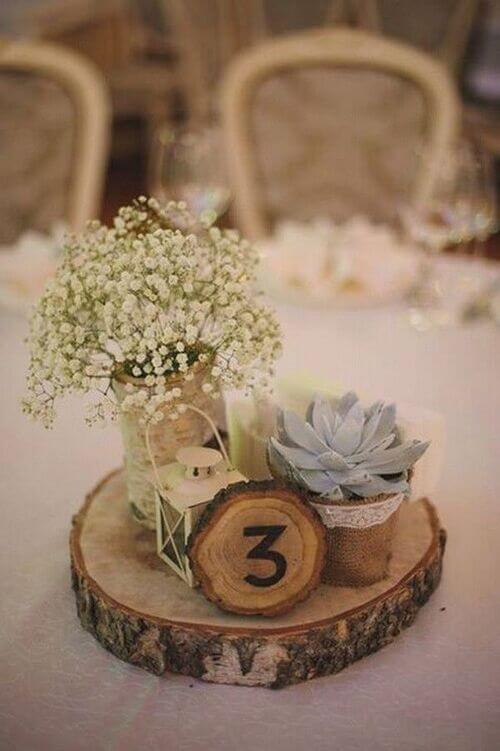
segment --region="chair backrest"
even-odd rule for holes
[[[15,206],[15,196],[9,204],[1,200],[0,215],[5,211],[18,212],[18,219],[27,224],[20,230],[29,229],[31,208],[35,213],[37,200],[43,201],[45,192],[62,193],[44,212],[44,220],[46,224],[63,218],[73,230],[80,230],[87,220],[99,214],[109,143],[110,107],[108,96],[102,77],[94,66],[74,52],[50,44],[15,41],[0,45],[0,93],[4,110],[0,115],[0,126],[5,140],[2,146],[2,160],[7,170],[13,194],[16,181],[24,184],[22,206]],[[41,158],[49,150],[52,155],[59,150],[51,161],[57,166],[53,173],[42,180],[36,173],[44,169],[48,160]],[[60,165],[64,157],[68,163],[64,170]],[[30,146],[23,145],[23,135]],[[29,187],[31,183],[34,187],[30,196]],[[5,195],[9,198],[9,186]],[[47,229],[36,225],[36,229]]]
[[[306,201],[319,187],[324,189],[323,207],[334,201],[331,192],[335,187],[341,204],[348,191],[363,190],[372,177],[367,167],[374,158],[373,153],[356,163],[359,150],[351,135],[363,125],[368,139],[388,142],[387,165],[390,170],[403,159],[405,149],[415,151],[417,144],[408,144],[407,132],[416,114],[426,114],[423,138],[427,159],[409,161],[403,172],[411,174],[411,200],[425,201],[431,191],[436,167],[455,134],[459,119],[459,101],[452,82],[443,66],[424,53],[362,31],[337,29],[306,32],[266,42],[239,56],[230,67],[223,83],[221,102],[229,169],[232,181],[239,224],[246,234],[254,238],[262,236],[268,231],[269,208],[265,202],[273,202],[273,192],[260,184],[274,179],[299,187],[300,201]],[[264,159],[258,159],[258,140],[269,136],[269,124],[276,125],[277,93],[271,86],[273,79],[296,75],[294,100],[282,101],[281,123]],[[298,118],[308,119],[298,143],[299,155],[290,153],[295,146],[287,143],[287,133]],[[260,93],[268,86],[269,90],[263,101],[269,112],[267,124],[263,128],[252,114]],[[381,211],[373,211],[374,218],[384,218],[402,187],[396,180]],[[269,166],[280,150],[285,153],[292,168],[272,170]],[[372,180],[372,197],[366,196],[365,206],[380,207],[380,186]],[[370,102],[370,109],[356,113],[349,109],[352,100]],[[362,72],[368,79],[368,84],[360,88],[352,76]],[[334,74],[343,77],[338,87],[331,86],[326,79]],[[346,111],[343,131],[336,124],[344,107]],[[411,96],[403,99],[401,86],[410,84]],[[321,87],[317,87],[309,74],[319,72]],[[388,80],[396,79],[397,87],[387,92]],[[300,216],[300,206],[289,206],[294,216]],[[356,187],[349,183],[351,170],[356,173]],[[338,141],[340,152],[332,156],[331,149]],[[325,106],[325,97],[333,91],[335,96]],[[387,102],[376,91],[382,91],[392,108],[390,114]],[[313,161],[318,169],[315,175],[310,171]],[[345,214],[351,207],[346,204],[340,208]],[[371,119],[375,112],[381,126]],[[405,100],[410,106],[401,114]],[[393,125],[392,130],[385,127],[386,120]],[[390,139],[401,141],[397,146]]]
[[[417,4],[412,0],[400,0],[396,3],[392,0],[343,0],[349,2],[357,8],[359,25],[363,28],[377,31],[388,36],[418,47],[434,54],[454,73],[458,73],[462,65],[467,45],[479,8],[480,0],[419,0]],[[331,0],[334,7],[338,0]]]
[[[377,4],[377,0],[330,0],[325,17],[326,23],[333,24],[340,23],[373,31],[380,31],[380,19]]]
[[[215,92],[225,67],[238,52],[266,36],[266,26],[263,0],[161,0],[166,23],[170,29],[173,45],[177,52],[182,91],[187,102],[189,119],[197,121],[202,121],[213,114],[212,107]]]

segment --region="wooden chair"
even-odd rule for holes
[[[454,74],[460,73],[468,41],[478,12],[480,0],[421,0],[417,3],[412,0],[356,0],[332,0],[332,9],[336,9],[339,2],[349,7],[360,28],[375,31],[408,44],[414,45],[437,56]]]
[[[465,51],[480,4],[480,0],[398,0],[317,0],[313,3],[290,3],[285,0],[270,0],[266,8],[272,30],[291,32],[312,27],[344,25],[378,33],[425,50],[437,56],[454,74],[458,73],[463,62]]]
[[[315,214],[333,213],[335,219],[344,219],[356,211],[384,220],[402,196],[401,180],[409,178],[409,201],[424,201],[431,192],[435,168],[455,133],[459,119],[459,100],[450,77],[440,64],[422,52],[362,31],[339,29],[306,32],[266,42],[239,56],[230,67],[222,87],[221,103],[229,172],[232,179],[237,217],[242,230],[254,239],[264,235],[280,209],[297,218],[312,218]],[[389,186],[374,173],[398,166],[418,144],[419,148],[425,147],[427,159],[418,161],[412,158],[395,183]],[[409,145],[407,135],[417,114],[423,117],[425,126],[416,143]],[[288,134],[301,117],[307,126],[293,145],[287,142]],[[360,115],[348,109],[356,96],[358,104],[370,99],[370,109]],[[253,110],[260,101],[268,115],[266,127],[261,127]],[[271,86],[278,81],[297,84],[286,89],[279,108],[277,102],[279,90]],[[270,166],[280,150],[286,154],[284,164],[273,170]],[[285,192],[277,203],[272,180],[285,186]],[[361,147],[350,135],[364,127]],[[343,107],[347,113],[342,131],[336,124]],[[411,85],[411,98],[404,99],[402,86]],[[381,140],[385,163],[377,154],[377,139]],[[321,87],[316,89],[311,73],[320,75]],[[359,87],[356,76],[368,76],[367,84]],[[340,150],[329,161],[329,152],[338,142]],[[335,196],[339,207],[337,214],[329,211]],[[267,153],[259,156],[259,147],[267,139]],[[377,86],[382,86],[387,95],[379,101]],[[332,90],[335,97],[325,105],[324,99]],[[394,78],[397,88],[386,89]],[[308,214],[301,211],[309,199]],[[336,74],[337,88],[329,83]],[[382,204],[381,195],[384,189],[388,193]],[[258,99],[268,86],[268,96]],[[291,89],[295,97],[285,99]],[[314,163],[317,169],[315,175],[310,171]],[[367,151],[366,159],[358,156]],[[405,101],[410,105],[405,114]]]
[[[325,19],[327,24],[342,24],[362,28],[365,30],[376,31],[380,31],[380,18],[377,4],[377,0],[331,0]]]
[[[108,149],[110,110],[107,91],[98,70],[77,54],[51,44],[23,42],[11,42],[0,45],[0,77],[4,111],[0,117],[0,126],[4,136],[2,163],[8,174],[9,185],[4,185],[4,196],[0,202],[0,215],[11,212],[17,215],[11,226],[21,231],[30,228],[47,229],[54,220],[64,219],[73,230],[80,230],[87,220],[99,215]],[[39,173],[51,165],[54,169],[42,179]],[[37,214],[39,203],[46,203],[42,216]],[[27,147],[22,143],[25,136],[30,143]]]
[[[266,26],[263,0],[160,0],[164,14],[165,24],[170,30],[170,38],[178,57],[177,64],[178,76],[181,92],[186,102],[188,118],[196,123],[207,121],[213,114],[213,104],[216,90],[226,66],[238,52],[266,36]]]

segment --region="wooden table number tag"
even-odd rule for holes
[[[300,494],[273,481],[239,483],[219,492],[200,517],[188,543],[188,553],[193,573],[206,597],[223,609],[240,614],[273,616],[285,612],[307,597],[319,583],[326,553],[325,530],[316,512],[302,500]]]

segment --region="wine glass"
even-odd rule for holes
[[[198,216],[203,212],[212,212],[217,219],[227,210],[231,199],[219,129],[212,125],[197,130],[185,129],[174,129],[168,126],[161,126],[156,133],[150,159],[149,177],[150,193],[163,203],[170,200],[185,201],[191,211]]]
[[[459,245],[463,251],[473,255],[479,255],[481,243],[496,230],[497,223],[495,186],[492,161],[488,154],[472,141],[463,139],[456,142],[437,165],[433,165],[436,178],[430,198],[423,204],[403,207],[400,214],[403,229],[408,239],[422,248],[426,253],[426,258],[422,264],[420,277],[409,295],[411,322],[418,328],[429,328],[433,323],[446,324],[450,322],[449,312],[443,309],[443,294],[441,282],[436,274],[435,257],[449,246]],[[472,280],[468,275],[461,280],[462,287]]]

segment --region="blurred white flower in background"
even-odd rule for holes
[[[335,224],[331,219],[319,218],[309,223],[302,223],[290,220],[279,223],[273,236],[257,244],[264,260],[261,276],[261,282],[270,294],[304,303],[333,303],[341,305],[353,305],[387,301],[401,297],[414,280],[419,261],[418,251],[413,247],[401,241],[396,231],[388,225],[376,224],[361,216],[355,216],[342,224]]]
[[[0,248],[0,304],[6,307],[26,312],[39,298],[48,280],[55,272],[59,250],[62,246],[67,227],[63,222],[58,222],[53,225],[50,235],[31,230],[22,234],[14,245]]]

